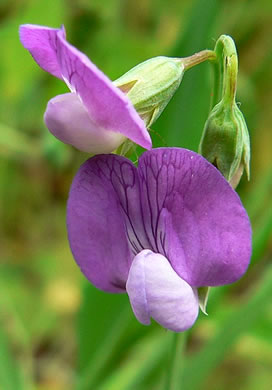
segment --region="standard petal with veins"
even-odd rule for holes
[[[214,286],[232,283],[241,277],[247,268],[251,253],[251,229],[249,220],[244,208],[237,194],[213,165],[196,153],[176,148],[162,149],[143,154],[139,161],[138,169],[140,177],[145,230],[156,252],[161,252],[160,245],[164,242],[164,253],[178,274],[191,285],[196,287],[207,286]],[[164,240],[159,239],[165,236]]]
[[[138,169],[126,158],[115,155],[102,155],[93,157],[83,164],[75,178],[69,195],[67,215],[68,236],[73,254],[83,273],[97,287],[110,292],[128,291],[135,314],[141,322],[148,324],[150,316],[166,327],[177,331],[188,327],[194,322],[196,293],[196,288],[204,286],[215,286],[231,283],[242,277],[248,266],[251,253],[251,230],[249,220],[238,196],[217,169],[201,156],[188,150],[176,148],[162,148],[146,152],[139,158]],[[177,311],[178,319],[173,315],[179,301],[182,307]],[[170,288],[172,281],[177,288],[177,296]],[[187,299],[190,304],[186,306]]]

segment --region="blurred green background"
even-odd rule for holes
[[[252,390],[270,390],[272,385],[272,185],[272,66],[272,0],[170,0],[77,0],[0,0],[0,7],[0,236],[0,390],[162,390],[172,334],[153,323],[149,328],[138,324],[132,313],[126,296],[106,294],[95,289],[81,275],[72,258],[66,237],[65,206],[71,181],[80,164],[88,157],[52,137],[43,125],[43,114],[49,98],[66,91],[65,84],[41,70],[19,43],[18,26],[23,23],[42,24],[55,27],[65,24],[69,41],[83,51],[113,80],[138,63],[155,55],[187,56],[206,48],[213,49],[216,39],[223,33],[231,35],[236,41],[240,64],[238,87],[238,101],[247,121],[251,136],[252,150],[251,181],[241,180],[238,190],[252,221],[254,247],[251,265],[246,275],[235,285],[212,289],[208,306],[209,317],[202,315],[187,336],[187,343],[181,360],[182,390],[223,390],[227,389]],[[152,129],[154,146],[177,145],[196,150],[209,109],[212,82],[210,65],[205,63],[187,72],[178,92]]]

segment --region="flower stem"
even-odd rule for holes
[[[214,52],[216,55],[216,60],[214,63],[215,78],[214,83],[215,81],[214,89],[215,87],[214,98],[214,105],[220,100],[219,93],[219,87],[222,83],[221,91],[224,102],[231,105],[235,103],[236,90],[237,86],[238,59],[237,53],[234,41],[230,36],[226,35],[221,35],[217,41],[215,47]]]
[[[169,353],[170,355],[168,360],[168,364],[166,376],[165,390],[181,390],[181,383],[182,365],[181,363],[183,355],[183,352],[185,348],[186,340],[185,333],[170,333],[171,341]]]
[[[222,77],[222,73],[221,66],[218,60],[213,63],[213,90],[210,109],[212,109],[219,101],[221,96],[222,90],[221,81]]]
[[[216,55],[214,51],[212,50],[203,50],[191,56],[187,57],[181,59],[184,67],[184,70],[187,70],[191,68],[196,65],[208,60],[208,61],[212,61],[212,62],[216,60]]]

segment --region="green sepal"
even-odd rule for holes
[[[181,59],[160,56],[158,57],[152,58],[138,65],[113,82],[117,87],[124,92],[131,101],[138,113],[144,121],[147,127],[150,127],[156,120],[169,102],[172,97],[179,86],[184,73],[184,66]]]
[[[198,287],[198,292],[199,306],[202,312],[206,315],[208,315],[206,311],[206,307],[207,305],[210,288],[211,287],[200,287],[199,289]]]
[[[205,124],[203,134],[200,142],[199,151],[204,157],[219,169],[226,179],[233,184],[233,188],[237,185],[245,168],[249,180],[250,170],[249,166],[250,160],[250,147],[248,131],[246,123],[242,113],[235,102],[228,106],[222,99],[212,110]]]

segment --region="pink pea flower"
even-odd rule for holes
[[[20,39],[23,45],[30,53],[41,68],[64,81],[70,89],[70,93],[59,95],[49,101],[44,117],[46,125],[51,133],[63,142],[72,145],[82,151],[92,153],[108,153],[114,150],[124,142],[127,138],[145,148],[149,150],[152,146],[151,139],[144,122],[140,117],[126,95],[122,92],[82,53],[66,41],[64,27],[57,29],[35,25],[28,24],[20,26]]]

